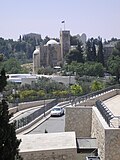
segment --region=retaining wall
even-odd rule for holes
[[[90,107],[67,107],[66,109],[65,124],[65,131],[75,131],[76,135],[76,137],[90,137],[91,135],[92,118],[92,108]]]
[[[103,101],[108,99],[118,94],[120,94],[120,90],[114,90],[110,91],[100,94],[95,97],[92,97],[89,99],[82,101],[81,102],[76,104],[78,106],[92,106],[96,104],[94,103],[98,100],[99,100]]]

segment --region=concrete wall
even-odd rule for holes
[[[42,105],[44,105],[44,100],[40,100],[42,101],[35,101],[31,102],[19,103],[19,105],[11,108],[9,108],[9,113],[16,113],[18,111],[31,108],[34,107]],[[45,104],[49,103],[54,100],[52,99],[48,100],[45,100]]]
[[[89,137],[91,136],[91,132],[92,118],[92,108],[90,107],[66,107],[65,125],[65,131],[75,131],[76,135],[76,137]]]
[[[109,128],[111,129],[106,129],[105,132],[105,160],[119,160],[120,158],[120,129],[118,128],[119,129],[115,128],[117,129],[111,128],[113,129]]]
[[[27,152],[20,152],[20,154],[23,158],[24,156],[24,160],[76,160],[77,152],[77,150],[75,149],[68,149],[64,150],[66,149],[63,149],[59,150],[49,150],[34,152],[36,151],[25,153]]]

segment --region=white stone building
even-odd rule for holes
[[[41,67],[46,67],[50,66],[53,67],[58,66],[62,66],[64,62],[63,59],[64,56],[69,52],[70,46],[70,31],[67,31],[65,30],[60,32],[60,43],[59,43],[56,41],[52,39],[50,40],[44,45],[37,46],[35,51],[33,53],[33,73],[37,73],[40,66]]]

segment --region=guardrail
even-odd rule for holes
[[[118,84],[119,85],[115,85],[101,90],[94,92],[81,96],[78,97],[72,100],[72,104],[76,106],[76,104],[82,102],[80,101],[84,101],[94,98],[99,95],[107,92],[115,89],[120,89],[120,85]]]
[[[96,106],[99,111],[109,126],[110,127],[111,122],[109,121],[115,117],[113,114],[102,101],[98,100],[96,102]]]
[[[49,110],[58,103],[58,102],[57,98],[56,100],[54,100],[51,102],[45,105],[36,111],[25,117],[19,120],[15,120],[15,125],[17,130],[18,129],[25,126],[34,120],[38,117],[42,115],[43,113],[45,117],[46,112]]]

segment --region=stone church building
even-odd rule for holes
[[[52,66],[50,67],[60,66],[64,64],[64,56],[69,52],[70,48],[70,31],[66,30],[62,30],[64,31],[60,31],[60,43],[59,43],[56,41],[52,39],[48,41],[45,45],[36,46],[36,48],[34,52],[33,53],[33,73],[37,73],[39,68],[41,67],[45,67]]]

